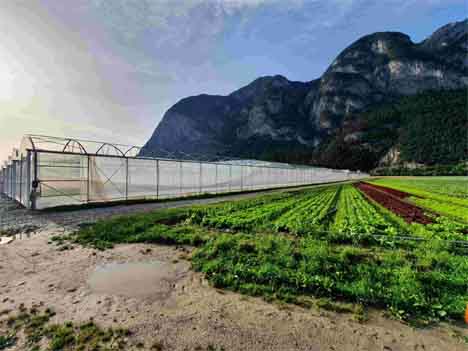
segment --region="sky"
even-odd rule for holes
[[[466,0],[0,0],[0,162],[6,159],[13,147],[18,147],[22,136],[27,133],[91,139],[142,146],[151,135],[166,110],[182,98],[203,93],[226,95],[261,76],[280,74],[292,80],[308,81],[319,77],[342,50],[360,37],[378,31],[399,31],[408,34],[415,43],[421,41],[442,25],[464,19],[467,15]]]

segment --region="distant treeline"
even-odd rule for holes
[[[415,168],[401,167],[389,167],[377,168],[371,171],[372,176],[373,175],[404,176],[468,176],[468,163],[461,163],[463,164],[449,165],[441,165],[427,166]]]

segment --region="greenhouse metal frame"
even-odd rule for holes
[[[364,173],[315,167],[273,163],[251,160],[236,160],[210,161],[139,156],[142,147],[70,138],[64,138],[39,135],[25,135],[19,149],[15,149],[0,171],[0,192],[15,200],[27,208],[40,209],[52,207],[116,201],[161,199],[185,197],[194,195],[239,192],[342,181],[367,177]]]

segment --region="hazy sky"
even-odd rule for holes
[[[181,98],[202,93],[226,94],[263,75],[282,74],[293,80],[308,81],[320,76],[337,54],[360,36],[377,31],[401,31],[410,35],[414,41],[420,41],[440,26],[467,17],[466,0],[85,0],[0,0],[0,140],[0,161],[6,158],[14,145],[18,147],[22,134],[31,133],[88,138],[141,145],[148,139],[165,111]]]

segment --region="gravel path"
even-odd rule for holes
[[[237,200],[256,197],[262,195],[314,187],[315,186],[307,186],[309,187],[268,190],[255,192],[213,196],[214,197],[199,199],[190,199],[170,200],[158,202],[151,202],[136,204],[111,205],[106,207],[88,208],[72,210],[50,211],[33,211],[25,209],[20,206],[15,202],[0,194],[0,231],[9,234],[28,234],[35,231],[40,228],[44,228],[48,226],[58,226],[64,228],[71,228],[81,223],[92,223],[98,220],[120,215],[150,212],[159,209],[175,208],[194,205],[202,205],[218,203],[231,200]],[[319,186],[325,186],[321,184]]]

